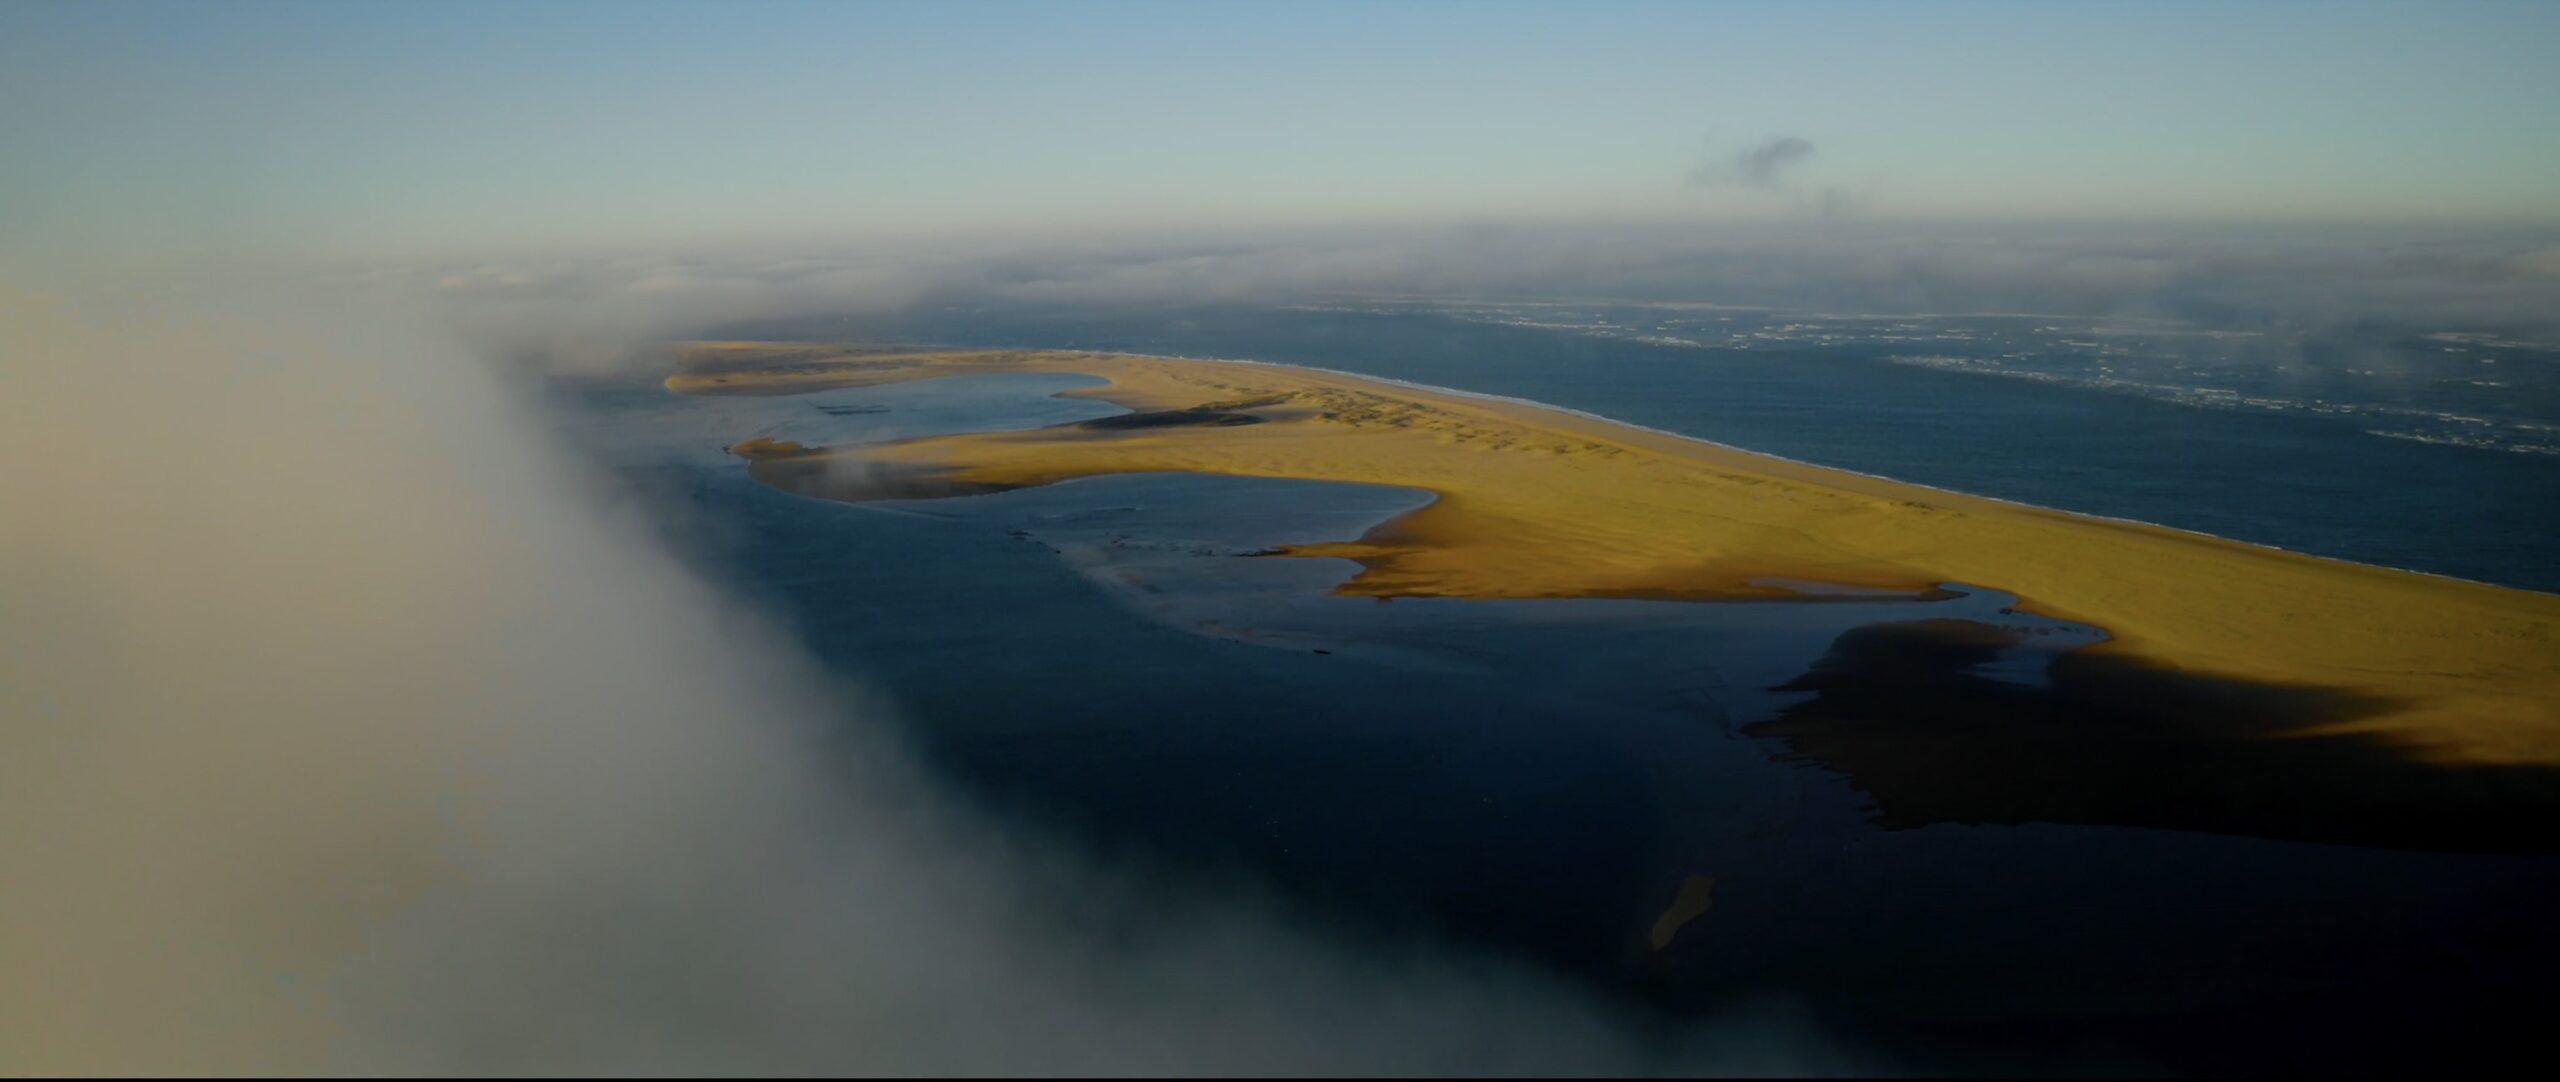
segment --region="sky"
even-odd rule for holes
[[[304,3],[0,2],[0,245],[59,258],[139,257],[177,250],[337,256],[756,238],[1478,221],[1873,220],[2560,224],[2560,66],[2548,63],[2560,6],[2547,3],[1387,3],[1383,4],[406,2]]]

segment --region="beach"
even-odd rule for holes
[[[2280,691],[2330,704],[2279,727],[2243,726],[2233,739],[2373,738],[2410,760],[2444,766],[2560,766],[2560,596],[2326,559],[2161,527],[2031,507],[1815,466],[1549,408],[1310,369],[1240,362],[1040,350],[851,350],[807,343],[709,342],[686,345],[668,388],[688,394],[788,394],[957,375],[1021,372],[1082,373],[1108,382],[1085,392],[1153,420],[924,438],[852,448],[741,444],[757,478],[811,496],[865,500],[872,477],[896,476],[899,494],[984,492],[1101,474],[1172,471],[1372,483],[1426,489],[1436,499],[1352,542],[1297,546],[1283,554],[1353,558],[1363,569],[1340,592],[1383,597],[1757,599],[1808,597],[1794,586],[1811,582],[1920,595],[1954,581],[2011,591],[2029,611],[2104,628],[2110,640],[2079,650],[2227,691],[2186,723],[2205,726]]]

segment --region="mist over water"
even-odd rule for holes
[[[388,284],[466,304],[476,314],[540,312],[554,329],[608,316],[618,330],[649,322],[668,330],[751,316],[873,313],[942,305],[1104,308],[1115,305],[1308,302],[1346,296],[1369,301],[1397,297],[1458,301],[1606,301],[1763,307],[1805,313],[1887,315],[2038,314],[2116,320],[2128,326],[2298,334],[2367,324],[2560,342],[2560,229],[2344,227],[1842,223],[1813,226],[1487,222],[1476,224],[1237,230],[1137,230],[1038,237],[848,237],[782,245],[716,244],[659,247],[609,256],[554,252],[466,263],[380,261],[343,274],[347,281]]]
[[[1215,883],[1090,862],[1050,838],[978,816],[908,766],[876,703],[799,656],[793,642],[671,561],[458,338],[410,311],[325,309],[264,296],[135,307],[13,291],[0,311],[10,393],[0,404],[0,549],[0,711],[0,852],[0,1063],[25,1071],[1629,1072],[1877,1070],[1779,1006],[1699,1025],[1650,1021],[1510,963],[1423,947],[1346,942],[1304,925],[1247,882]]]

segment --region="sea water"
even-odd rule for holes
[[[2172,831],[2045,824],[1879,830],[1854,779],[1785,758],[1743,726],[1805,697],[1780,690],[1850,625],[1942,614],[1998,622],[2005,597],[1970,587],[1949,602],[1846,601],[1794,604],[1335,598],[1348,562],[1250,555],[1269,545],[1350,537],[1423,498],[1393,487],[1178,475],[1101,478],[983,497],[856,507],[788,495],[754,483],[722,446],[752,434],[836,444],[1088,419],[1118,407],[1055,395],[1091,381],[1028,375],[960,378],[778,398],[681,398],[640,379],[579,385],[560,397],[566,427],[695,567],[769,614],[821,662],[882,694],[937,774],[1007,821],[1185,879],[1256,883],[1346,938],[1433,939],[1524,958],[1679,1011],[1777,996],[1860,1026],[1916,1027],[1924,1046],[1991,1022],[2019,1046],[2119,1040],[2128,1062],[2248,1069],[2319,1062],[2304,1041],[2357,1017],[2338,1063],[2389,1062],[2391,1021],[2470,1019],[2486,1027],[2560,952],[2529,933],[2560,875],[2550,858],[2406,852]],[[2148,504],[2108,456],[2187,425],[2228,444],[2304,423],[1885,361],[1731,355],[1431,316],[1330,312],[1202,316],[1111,331],[962,321],[951,339],[1282,359],[1542,400],[1831,464],[2026,499],[2057,476],[2115,478],[2052,490],[2044,502],[2193,526],[2223,514],[2295,548],[2355,547],[2310,525],[2348,501],[2224,495]],[[2373,455],[2460,456],[2476,493],[2535,476],[2541,459],[2520,453],[2374,437]],[[1689,875],[1715,876],[1714,906],[1660,953],[1640,936]],[[2381,535],[2414,566],[2458,552],[2374,514]],[[2535,538],[2512,538],[2479,577],[2527,580]],[[2484,500],[2474,509],[2509,532],[2542,511]],[[2197,1029],[2232,1011],[2249,1011],[2250,1034]],[[2035,668],[2013,655],[1992,677],[2032,684]],[[1970,403],[1983,408],[1906,424],[1891,418]],[[2149,1018],[2140,1040],[2106,1036],[2121,1018]],[[2073,408],[2117,420],[2073,426],[2050,416]],[[2031,470],[2008,458],[2031,446],[2048,449]],[[2353,441],[2321,428],[2309,445]],[[1865,391],[1841,372],[1877,374]]]

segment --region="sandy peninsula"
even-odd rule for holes
[[[786,394],[935,377],[1000,372],[1076,372],[1110,381],[1085,393],[1149,416],[1145,422],[927,438],[856,449],[740,445],[759,478],[816,496],[867,498],[828,479],[891,471],[910,485],[980,492],[1113,472],[1184,471],[1390,484],[1429,490],[1439,498],[1353,542],[1299,547],[1290,554],[1352,558],[1364,569],[1341,592],[1378,596],[1627,597],[1708,600],[1797,596],[1789,579],[1923,593],[1945,581],[2009,590],[2033,611],[2104,627],[2113,639],[2087,651],[2161,670],[2273,688],[2318,689],[2366,706],[2256,740],[2358,734],[2386,742],[2409,760],[2448,766],[2560,766],[2560,597],[2315,557],[2192,533],[2036,508],[1817,467],[1541,407],[1287,366],[1098,353],[1006,350],[857,350],[802,343],[704,342],[686,345],[668,388],[690,394]],[[832,468],[858,457],[863,471]]]

